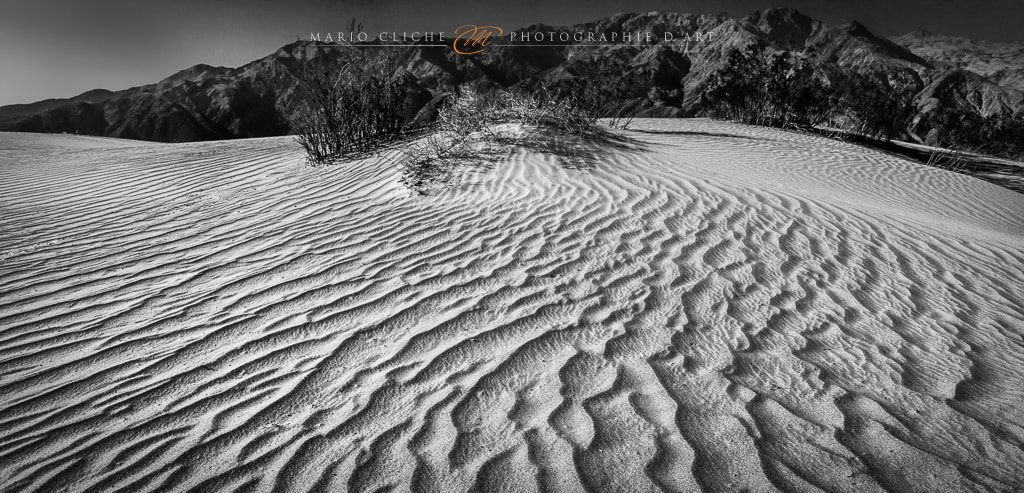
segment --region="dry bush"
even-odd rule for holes
[[[774,52],[762,41],[742,50],[734,49],[729,52],[726,65],[711,77],[701,97],[708,116],[750,124],[786,128],[811,128],[829,120],[834,102],[821,75],[817,71],[809,56],[787,52]]]
[[[337,47],[338,52],[302,60],[299,67],[299,92],[303,107],[293,122],[293,129],[310,162],[323,164],[348,155],[368,152],[400,137],[406,122],[405,102],[411,76],[400,68],[394,53],[371,48]]]
[[[514,145],[534,145],[559,136],[567,136],[580,140],[601,134],[593,118],[570,100],[557,98],[547,94],[501,91],[482,93],[464,86],[439,110],[437,119],[429,135],[417,142],[410,143],[405,150],[402,181],[412,189],[422,193],[435,186],[443,186],[450,182],[455,170],[466,166],[481,165],[494,161]]]
[[[652,76],[649,70],[633,65],[630,57],[636,53],[628,49],[597,56],[577,56],[565,64],[566,71],[572,76],[560,80],[539,84],[531,91],[537,98],[559,102],[570,113],[589,122],[592,127],[599,119],[604,119],[609,127],[625,129],[632,121],[639,103],[646,100]]]
[[[870,71],[862,73],[846,70],[833,75],[830,90],[835,96],[834,113],[845,117],[847,130],[854,133],[875,139],[886,140],[902,137],[916,113],[915,95],[921,88],[921,81],[911,72],[900,72]]]
[[[927,119],[935,134],[934,144],[946,148],[962,150],[1019,161],[1024,159],[1024,112],[1014,114],[1006,112],[983,117],[974,110],[964,107],[943,107],[927,115]]]
[[[501,90],[484,93],[480,93],[470,88],[462,88],[439,113],[438,120],[441,129],[463,134],[486,130],[496,125],[508,123],[517,123],[529,128],[549,128],[577,135],[584,135],[595,131],[595,118],[573,98],[561,97],[545,89],[530,91],[517,91]]]
[[[489,140],[458,135],[452,132],[439,130],[428,134],[422,139],[408,143],[403,150],[405,157],[403,165],[403,174],[400,181],[409,188],[422,193],[437,186],[443,186],[454,181],[455,171],[467,166],[486,164],[491,157],[498,151]]]

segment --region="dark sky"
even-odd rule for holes
[[[167,1],[133,0],[4,0],[0,8],[0,104],[29,102],[52,97],[69,97],[93,88],[120,89],[157,81],[177,71],[197,63],[236,66],[266,55],[297,37],[308,38],[310,31],[342,31],[350,17],[360,18],[369,33],[383,31],[450,31],[463,24],[495,24],[508,30],[536,23],[559,25],[585,22],[616,13],[657,10],[742,15],[767,7],[793,7],[812,17],[832,23],[859,20],[879,35],[896,35],[920,29],[974,38],[997,40],[1024,40],[1024,0],[955,1],[951,0],[723,0],[486,0],[439,2],[420,0],[301,0],[295,1],[189,0]]]

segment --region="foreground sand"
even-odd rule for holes
[[[116,141],[74,146],[0,133],[0,381],[0,491],[343,491],[347,490],[498,491],[737,491],[1014,491],[1024,483],[1024,196],[972,178],[924,167],[876,152],[811,136],[698,120],[654,120],[635,123],[635,149],[605,149],[591,166],[570,170],[557,156],[518,150],[492,168],[466,172],[460,188],[429,197],[413,197],[398,182],[394,152],[346,166],[308,168],[288,138],[119,148]]]

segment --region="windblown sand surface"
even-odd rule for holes
[[[634,149],[604,149],[589,169],[567,169],[557,156],[518,150],[489,169],[466,172],[458,189],[427,197],[413,196],[398,183],[397,151],[345,166],[308,168],[291,138],[114,148],[116,141],[58,149],[52,139],[0,133],[0,490],[9,491],[396,491],[650,491],[766,491],[1014,491],[1024,484],[1024,196],[981,181],[818,137],[698,120],[652,120],[635,123]]]

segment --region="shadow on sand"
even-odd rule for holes
[[[669,131],[653,130],[631,129],[628,131],[646,134],[665,135],[693,136],[704,137],[718,137],[735,139],[754,140],[764,141],[769,140],[759,137],[755,137],[724,133],[695,131]]]
[[[536,152],[556,156],[562,168],[586,172],[594,169],[597,165],[600,157],[611,151],[629,151],[643,149],[642,143],[627,136],[612,132],[602,128],[598,128],[586,134],[570,134],[555,131],[547,132],[542,128],[528,138],[517,141],[514,145]]]
[[[925,149],[897,141],[886,141],[853,134],[843,134],[838,139],[930,166],[974,177],[1020,193],[1024,193],[1024,164],[984,155],[946,150]]]
[[[568,133],[560,130],[541,127],[528,132],[524,135],[492,135],[484,148],[464,149],[452,149],[443,156],[425,161],[421,160],[412,165],[406,165],[403,181],[411,190],[422,195],[430,195],[448,189],[466,190],[483,185],[483,180],[467,181],[466,170],[480,176],[511,156],[517,148],[554,157],[562,168],[582,172],[588,172],[596,168],[609,152],[643,149],[642,144],[634,139],[601,128],[597,128],[581,134]]]

